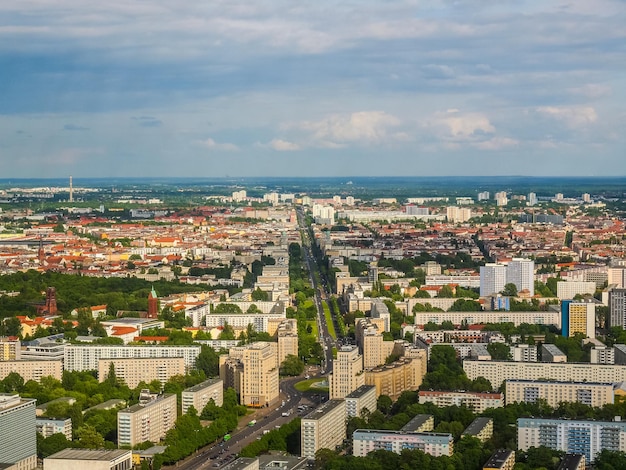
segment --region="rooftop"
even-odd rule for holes
[[[127,455],[129,456],[133,453],[129,450],[116,449],[110,450],[73,449],[67,448],[46,458],[49,459],[80,460],[110,461],[124,457]]]
[[[222,379],[216,378],[212,378],[207,380],[188,388],[183,391],[186,392],[196,392],[201,390],[205,388],[218,383],[222,381]]]

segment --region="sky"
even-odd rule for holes
[[[532,176],[626,176],[626,0],[429,0],[259,1],[117,0],[0,0],[0,178],[88,177],[363,176],[527,175]]]

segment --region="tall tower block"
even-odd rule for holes
[[[70,174],[69,181],[69,202],[73,202],[73,179],[71,175]]]

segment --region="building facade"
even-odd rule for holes
[[[148,389],[141,392],[139,404],[120,410],[117,414],[118,446],[134,446],[145,441],[158,442],[165,437],[166,432],[174,426],[177,416],[177,400],[175,394],[167,394],[159,395],[151,394]]]
[[[57,419],[53,418],[36,417],[36,431],[45,438],[49,437],[54,434],[60,433],[64,435],[68,441],[72,441],[72,423],[70,418],[61,418]]]
[[[436,457],[443,456],[451,456],[453,453],[453,439],[451,434],[439,433],[407,433],[400,431],[390,431],[363,429],[356,429],[353,434],[353,455],[357,457],[363,457],[373,451],[380,450],[384,450],[400,454],[404,449],[413,450],[420,450],[423,452]]]
[[[301,419],[301,456],[308,459],[314,459],[317,451],[322,448],[329,449],[334,451],[337,446],[341,445],[346,437],[346,404],[344,400],[334,399],[330,399],[319,407],[308,414]]]
[[[37,445],[36,440],[35,413],[36,399],[23,399],[17,394],[0,394],[0,463],[11,465],[11,470],[31,470],[37,466]]]
[[[133,468],[132,451],[128,450],[115,449],[111,450],[102,450],[82,449],[68,448],[54,454],[44,459],[43,466],[44,470],[81,470],[85,469],[96,470],[129,470]]]
[[[533,380],[516,380],[505,380],[505,395],[507,404],[518,402],[523,402],[534,403],[540,400],[545,400],[549,406],[554,407],[558,406],[562,402],[577,402],[594,407],[600,407],[605,405],[614,403],[614,389],[612,383],[572,382],[564,382]]]
[[[470,409],[475,413],[481,413],[489,408],[498,408],[504,406],[504,395],[500,393],[460,392],[462,391],[419,391],[419,404],[432,403],[439,407],[456,406],[465,406]]]
[[[162,386],[173,376],[178,375],[185,375],[186,371],[183,357],[174,357],[172,358],[143,358],[142,360],[130,359],[100,359],[98,362],[98,377],[100,382],[104,382],[108,376],[112,363],[114,368],[117,379],[122,380],[129,388],[135,388],[142,382],[148,383],[154,380],[158,380]]]
[[[42,377],[50,376],[58,380],[62,378],[63,365],[62,361],[50,361],[46,360],[32,361],[17,360],[15,361],[4,361],[0,362],[0,380],[4,379],[9,373],[14,372],[18,374],[23,378],[25,382],[32,380],[39,382]]]
[[[376,386],[364,385],[345,396],[346,408],[347,417],[360,417],[364,409],[366,409],[370,412],[377,410],[377,401]]]
[[[0,337],[0,361],[11,361],[20,360],[21,347],[21,343],[19,338],[13,337]]]
[[[224,381],[220,379],[213,378],[183,390],[181,398],[182,404],[182,414],[186,414],[190,407],[193,406],[199,415],[211,399],[217,407],[221,407],[223,404]]]
[[[357,346],[343,346],[337,352],[337,356],[333,363],[333,371],[329,376],[330,399],[343,399],[349,394],[365,384],[365,377],[363,371],[363,359]]]

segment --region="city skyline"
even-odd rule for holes
[[[0,173],[7,178],[163,176],[261,176],[478,175],[595,176],[624,174],[623,157],[626,141],[620,126],[625,117],[624,32],[626,5],[618,1],[527,2],[512,4],[462,2],[411,2],[347,4],[225,3],[171,5],[158,0],[138,4],[122,2],[94,5],[68,0],[51,3],[40,1],[3,5],[0,50]]]

